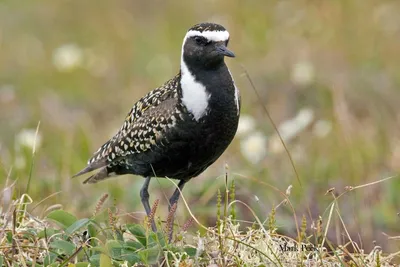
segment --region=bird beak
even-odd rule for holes
[[[216,52],[221,55],[229,57],[235,57],[235,54],[231,51],[223,44],[216,46]]]

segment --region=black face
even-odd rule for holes
[[[197,35],[187,38],[185,44],[183,48],[183,56],[184,60],[189,66],[210,69],[216,68],[220,65],[224,63],[224,56],[234,57],[233,52],[229,51],[227,47],[229,40],[216,42],[209,40],[203,36]]]

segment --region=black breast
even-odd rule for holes
[[[233,139],[237,129],[239,117],[237,104],[235,98],[235,87],[229,72],[225,66],[220,76],[213,73],[212,77],[207,79],[207,73],[199,77],[211,95],[209,101],[207,114],[196,121],[191,114],[184,110],[181,115],[182,119],[177,122],[174,128],[170,130],[163,141],[164,145],[156,147],[151,150],[132,157],[131,160],[134,161],[135,173],[144,176],[150,176],[167,177],[175,179],[189,179],[198,175],[219,158],[226,149]]]

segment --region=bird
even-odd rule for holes
[[[92,184],[113,177],[128,174],[138,175],[145,178],[140,194],[141,201],[147,215],[151,213],[148,188],[152,177],[166,177],[178,180],[178,185],[169,200],[169,210],[179,199],[180,193],[187,182],[200,174],[218,159],[227,148],[236,134],[240,115],[241,99],[239,91],[225,62],[225,57],[234,58],[235,54],[227,48],[230,38],[229,32],[220,24],[206,22],[194,25],[187,31],[182,44],[180,63],[180,69],[177,75],[143,97],[134,104],[117,133],[100,147],[89,160],[85,168],[72,177],[79,176],[97,170],[97,172],[85,180],[83,184]],[[158,231],[153,220],[151,226],[153,231]]]

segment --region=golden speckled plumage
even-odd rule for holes
[[[177,121],[181,119],[180,114],[185,108],[178,100],[178,90],[180,74],[178,74],[162,86],[150,92],[139,100],[131,109],[126,117],[122,126],[116,134],[108,141],[99,148],[88,161],[88,166],[76,175],[77,176],[108,165],[114,165],[119,164],[121,160],[128,165],[123,158],[128,155],[132,154],[141,153],[152,149],[153,146],[163,146],[162,138],[166,129],[174,126]],[[95,182],[89,179],[84,182]],[[92,176],[93,180],[97,176]]]
[[[178,75],[162,86],[150,92],[138,101],[129,112],[125,119],[125,121],[117,134],[102,146],[99,149],[88,162],[89,165],[106,158],[109,163],[125,155],[143,152],[149,149],[154,145],[156,145],[158,140],[166,127],[172,127],[179,118],[180,110],[176,107],[170,110],[170,107],[175,105],[178,98],[177,93]]]

